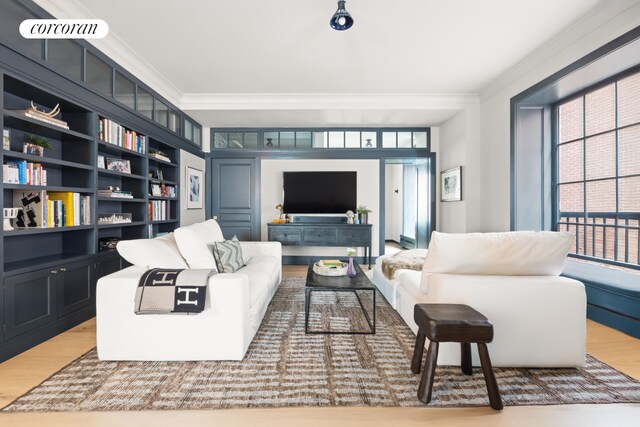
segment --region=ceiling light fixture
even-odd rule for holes
[[[350,14],[346,11],[345,6],[346,1],[340,0],[338,3],[338,9],[332,17],[330,21],[330,26],[334,29],[340,31],[346,30],[352,27],[354,21]]]

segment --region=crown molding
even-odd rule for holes
[[[611,31],[603,27],[614,27],[620,36],[640,25],[640,0],[620,0],[615,2],[608,1],[592,10],[566,29],[544,44],[524,59],[502,73],[479,91],[479,98],[482,103],[504,89],[514,84],[519,80],[531,74],[534,70],[548,68],[550,63],[558,64],[548,75],[575,61],[599,47],[591,44],[581,46],[580,43],[591,37],[602,38],[600,46],[617,37],[610,35]],[[541,79],[537,78],[529,86]],[[608,34],[601,34],[604,30]],[[615,24],[609,23],[616,20]],[[569,52],[573,48],[575,52]]]
[[[180,100],[182,96],[182,92],[161,74],[158,70],[142,59],[142,56],[133,49],[114,33],[110,32],[108,36],[103,39],[92,39],[86,40],[118,64],[172,103],[180,108]],[[84,18],[91,19],[101,19],[94,16],[77,0],[34,0],[35,3],[57,18],[64,19]]]
[[[456,110],[479,104],[479,98],[477,94],[464,93],[460,94],[355,94],[315,93],[290,93],[286,94],[267,93],[263,94],[184,94],[179,105],[184,111],[195,110],[301,110],[315,109],[324,110],[330,109],[351,110],[412,110],[449,109]]]

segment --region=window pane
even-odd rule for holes
[[[271,148],[278,147],[279,145],[278,136],[278,132],[265,132],[264,135],[264,141],[263,143],[265,148]]]
[[[312,144],[311,139],[311,132],[296,132],[296,147],[299,148],[311,148]]]
[[[558,156],[559,160],[559,182],[564,182],[581,181],[584,179],[583,162],[583,141],[578,141],[561,145],[558,148],[559,152]]]
[[[361,137],[360,132],[351,131],[353,132],[345,132],[345,146],[348,148],[360,148],[360,139]]]
[[[559,107],[559,142],[564,142],[576,139],[583,136],[583,98],[581,97],[564,104]]]
[[[83,55],[83,48],[78,44],[72,40],[60,39],[49,39],[48,44],[47,59],[51,66],[56,68],[65,74],[79,81],[82,81]]]
[[[615,128],[615,85],[611,84],[586,95],[585,98],[586,136]]]
[[[39,39],[26,39],[22,37],[19,31],[19,26],[22,21],[26,19],[33,19],[38,17],[14,1],[3,1],[1,6],[0,19],[0,36],[11,44],[19,49],[21,53],[28,54],[42,59],[42,54],[43,40]]]
[[[559,210],[562,212],[584,212],[584,192],[583,194],[584,184],[580,183],[574,184],[563,184],[559,185]]]
[[[640,125],[619,130],[619,144],[618,148],[619,152],[619,175],[622,176],[640,173]]]
[[[344,148],[344,132],[329,132],[329,148]]]
[[[134,82],[125,77],[121,73],[116,70],[115,75],[115,79],[114,98],[127,106],[132,109],[135,109],[135,86]]]
[[[146,91],[142,88],[138,86],[137,91],[137,109],[140,113],[149,118],[152,118],[153,108],[153,96]]]
[[[203,146],[202,145],[201,128],[201,127],[197,125],[193,125],[193,142],[199,147]]]
[[[586,202],[587,206],[587,212],[610,212],[612,213],[616,211],[616,192],[615,179],[598,181],[591,182],[587,182],[587,198]]]
[[[189,140],[190,142],[193,138],[193,125],[191,121],[186,119],[185,119],[184,125],[185,123],[185,133],[184,135],[185,139]]]
[[[226,133],[215,132],[214,135],[214,148],[219,149],[227,148],[228,146],[227,142],[228,140],[228,134]]]
[[[180,134],[181,130],[181,117],[178,112],[176,112],[172,110],[169,114],[169,127],[170,129],[178,134]]]
[[[108,96],[112,96],[112,68],[107,64],[92,53],[87,52],[86,63],[86,83],[95,89],[100,93]]]
[[[228,147],[231,148],[243,148],[243,133],[241,132],[230,132],[228,135]]]
[[[295,132],[280,132],[280,148],[294,148],[295,146]]]
[[[326,148],[328,145],[328,136],[327,132],[313,132],[313,148]]]
[[[258,148],[258,133],[256,132],[248,132],[244,134],[244,147],[247,148]]]
[[[630,178],[623,178],[619,179],[619,212],[640,212],[640,177],[632,177]]]
[[[414,132],[413,135],[413,146],[416,148],[427,148],[427,132]]]
[[[377,147],[377,133],[375,132],[363,132],[362,135],[362,147],[365,148],[373,148]]]
[[[615,131],[586,139],[586,180],[611,177],[615,177],[616,171],[616,162]]]
[[[166,127],[168,122],[168,113],[169,109],[168,106],[158,99],[156,97],[155,102],[155,109],[154,120],[158,123]]]
[[[395,148],[396,146],[396,132],[383,132],[383,148]]]
[[[640,72],[618,81],[618,116],[619,126],[624,126],[640,122],[640,99]]]
[[[412,133],[410,132],[398,132],[398,148],[411,148],[412,146]]]

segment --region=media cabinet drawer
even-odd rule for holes
[[[334,228],[312,227],[304,227],[304,242],[307,244],[317,243],[318,244],[335,244],[336,240],[337,232],[338,231]]]
[[[278,241],[284,244],[298,244],[302,242],[302,229],[285,227],[281,228],[277,227],[269,227],[269,241]]]
[[[369,229],[352,229],[348,230],[342,230],[337,236],[337,244],[344,244],[344,246],[348,246],[369,245],[371,233]]]

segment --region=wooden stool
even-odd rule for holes
[[[482,368],[488,392],[491,407],[497,410],[504,409],[492,367],[486,343],[492,342],[493,336],[493,325],[485,316],[467,305],[455,304],[415,304],[414,309],[414,320],[419,327],[411,367],[412,372],[416,374],[420,373],[423,351],[426,337],[430,341],[424,370],[418,390],[418,398],[425,403],[430,403],[440,342],[461,342],[461,371],[468,375],[472,375],[471,348],[471,343],[476,343],[478,348]]]

